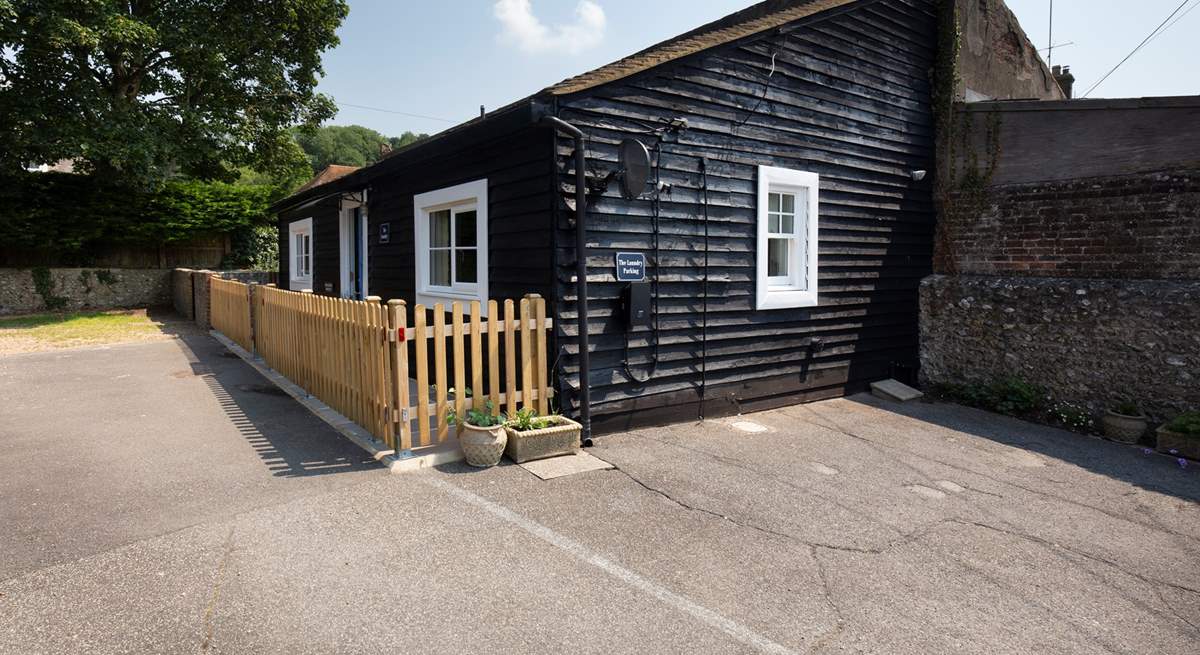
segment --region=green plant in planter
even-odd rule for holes
[[[490,400],[485,403],[483,410],[472,408],[467,410],[464,417],[459,417],[453,408],[448,409],[446,418],[449,424],[456,425],[461,422],[470,425],[483,428],[488,428],[500,426],[504,423],[503,417],[492,415],[494,408],[493,404]]]
[[[1143,415],[1136,403],[1127,400],[1119,403],[1111,408],[1111,411],[1126,416],[1135,417]]]
[[[525,407],[510,415],[506,425],[514,430],[522,432],[526,431],[543,429],[556,424],[555,418],[550,417],[539,416],[534,408],[530,407]]]
[[[1194,411],[1181,414],[1170,421],[1163,426],[1165,429],[1175,433],[1195,438],[1200,438],[1200,411]]]

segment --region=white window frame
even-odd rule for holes
[[[414,196],[414,213],[416,284],[416,302],[428,305],[443,302],[479,300],[485,313],[488,296],[488,182],[486,178],[420,194]],[[476,212],[476,282],[472,284],[459,283],[455,281],[453,251],[451,251],[451,283],[449,287],[432,285],[429,281],[430,253],[429,215],[433,212],[446,209],[461,209],[472,205]],[[452,233],[457,228],[452,213],[451,225]]]
[[[340,269],[339,273],[341,297],[351,298],[350,289],[352,282],[350,277],[351,261],[353,257],[353,250],[350,243],[354,235],[353,223],[354,209],[359,208],[360,232],[360,246],[363,257],[362,265],[363,297],[369,296],[369,269],[368,232],[369,224],[366,199],[367,192],[363,190],[363,202],[346,199],[341,200],[339,216],[339,247]]]
[[[756,309],[766,310],[817,306],[819,175],[815,173],[770,166],[758,166],[757,218],[757,280]],[[768,277],[769,214],[769,197],[770,193],[788,193],[797,195],[792,233],[795,246],[791,250],[788,277]],[[805,202],[800,201],[799,194],[805,195]]]
[[[313,237],[313,222],[312,217],[290,222],[288,227],[289,239],[289,289],[295,291],[312,289],[313,279],[312,271],[313,267],[314,242]],[[303,237],[308,245],[307,253],[303,252],[303,248],[297,248],[298,237]]]

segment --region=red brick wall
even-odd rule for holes
[[[983,194],[954,194],[943,217],[942,234],[938,244],[937,272],[982,275],[1148,279],[1200,279],[1200,169],[1184,171],[989,187]]]

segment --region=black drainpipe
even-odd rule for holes
[[[586,259],[587,255],[585,218],[586,214],[586,184],[584,134],[576,127],[554,116],[543,116],[541,122],[573,137],[575,144],[575,193],[577,304],[579,343],[579,379],[580,421],[582,425],[581,441],[583,446],[592,446],[590,417],[589,360],[588,305]]]

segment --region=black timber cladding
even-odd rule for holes
[[[370,293],[386,300],[396,298],[415,305],[414,195],[484,178],[488,180],[489,299],[518,299],[528,293],[539,293],[549,299],[552,288],[552,241],[551,218],[553,201],[552,136],[545,130],[528,125],[517,133],[484,138],[457,148],[430,149],[426,155],[397,166],[370,182],[368,189],[368,283]],[[379,224],[390,222],[389,243],[379,243]]]
[[[332,196],[308,206],[283,212],[279,216],[279,265],[278,288],[288,289],[290,282],[290,249],[289,226],[292,222],[312,218],[313,276],[313,291],[325,293],[327,283],[332,285],[330,293],[337,295],[340,291],[340,268],[338,196]]]
[[[669,118],[686,118],[690,128],[662,145],[661,177],[672,189],[661,201],[658,261],[654,259],[650,199],[622,200],[614,187],[590,206],[588,220],[592,403],[599,429],[624,425],[638,411],[647,416],[668,405],[664,417],[696,416],[703,372],[709,415],[845,393],[888,375],[892,364],[917,365],[917,287],[930,270],[934,216],[931,193],[934,152],[930,81],[935,55],[935,2],[920,0],[880,0],[794,22],[785,34],[776,30],[688,57],[636,76],[559,99],[559,115],[588,133],[588,170],[600,175],[615,168],[617,142],[628,136],[654,141],[640,132]],[[819,224],[819,307],[790,310],[755,311],[756,167],[761,164],[817,172],[821,177]],[[626,343],[619,306],[620,284],[611,275],[616,251],[646,252],[649,276],[659,275],[659,367],[650,381],[638,383],[625,371]],[[574,406],[578,379],[571,212],[561,204],[555,214],[558,237],[555,314],[566,409]],[[701,345],[705,251],[700,156],[708,159],[709,215],[707,344]],[[640,330],[629,337],[628,360],[639,377],[649,371],[655,335]],[[565,195],[573,189],[570,139],[557,139],[560,187]],[[917,168],[931,171],[924,182],[913,182],[909,173]]]

